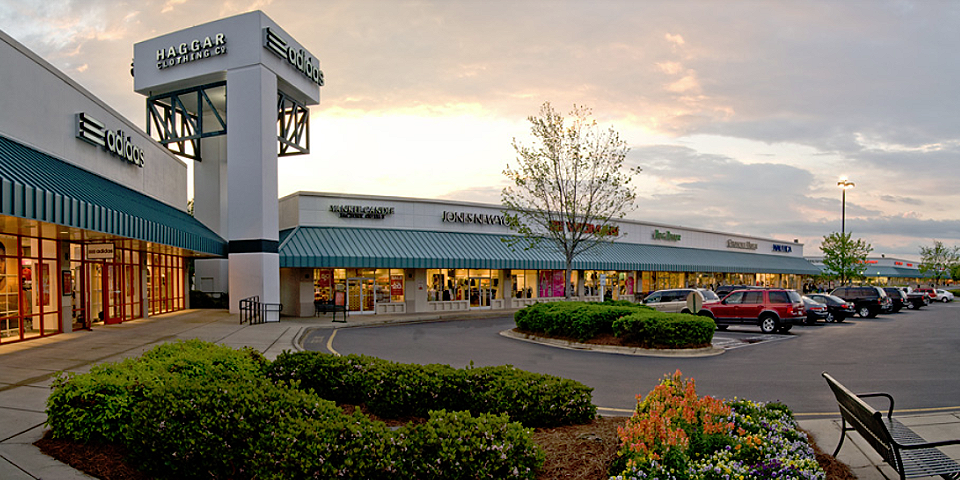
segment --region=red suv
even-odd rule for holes
[[[795,323],[802,324],[806,319],[805,310],[801,296],[795,290],[781,289],[754,289],[735,290],[718,303],[710,304],[704,304],[700,314],[713,318],[719,329],[723,330],[730,324],[757,324],[763,333],[786,332],[790,330]]]

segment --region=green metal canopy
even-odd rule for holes
[[[544,245],[529,250],[519,246],[512,249],[503,239],[507,236],[486,234],[380,229],[319,227],[299,227],[280,232],[280,266],[309,268],[445,268],[558,270],[566,268],[563,256]],[[743,273],[819,274],[819,269],[802,258],[784,256],[622,243],[606,243],[577,257],[572,268],[579,270],[623,270],[697,272]]]
[[[218,256],[225,256],[227,242],[187,213],[148,196],[4,137],[0,135],[0,214],[88,230],[171,246]]]

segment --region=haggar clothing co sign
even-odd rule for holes
[[[144,153],[143,149],[133,144],[130,136],[125,136],[123,130],[107,130],[104,124],[85,113],[76,113],[76,137],[91,144],[100,146],[113,155],[118,157],[127,162],[142,168],[144,163]]]

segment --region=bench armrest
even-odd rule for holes
[[[879,392],[875,392],[871,393],[856,394],[859,398],[883,397],[889,400],[889,406],[887,416],[888,419],[892,418],[892,414],[894,409],[894,398],[890,394]]]

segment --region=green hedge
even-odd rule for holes
[[[530,305],[515,313],[515,320],[518,330],[555,337],[570,338],[585,341],[602,334],[612,334],[633,345],[646,348],[685,348],[705,346],[711,344],[715,326],[712,320],[687,314],[663,313],[647,306],[618,302],[591,303],[577,302],[555,302]]]
[[[591,389],[578,382],[553,376],[533,373],[506,366],[456,369],[446,365],[421,365],[397,363],[366,356],[350,355],[341,357],[315,352],[284,352],[269,366],[267,376],[276,382],[288,382],[316,392],[320,397],[340,403],[356,404],[365,403],[375,415],[388,418],[411,416],[425,417],[431,410],[467,410],[474,413],[507,414],[511,419],[529,427],[546,427],[569,424],[584,424],[596,417],[596,407],[592,404]]]
[[[237,350],[196,340],[190,340],[160,345],[138,357],[117,362],[96,365],[87,374],[58,373],[52,385],[52,391],[47,401],[47,422],[56,438],[66,438],[83,442],[120,442],[125,436],[125,430],[130,423],[136,404],[146,398],[153,389],[175,378],[192,378],[202,380],[221,378],[246,378],[262,376],[268,361],[253,349]]]
[[[515,321],[518,329],[526,332],[544,333],[550,336],[575,338],[581,341],[588,340],[604,333],[613,334],[613,322],[623,316],[643,311],[655,311],[649,307],[636,304],[622,305],[623,302],[611,303],[563,302],[551,302],[530,305],[520,310],[515,313]]]
[[[468,412],[447,412],[442,410],[431,412],[428,422],[420,425],[407,425],[400,430],[401,444],[409,448],[406,454],[399,456],[399,464],[396,477],[423,480],[536,478],[535,472],[543,463],[545,456],[532,440],[532,431],[510,421],[506,415],[483,414],[475,417]],[[464,432],[472,432],[467,437]]]
[[[392,454],[391,437],[384,425],[359,414],[347,416],[332,402],[322,400],[311,394],[275,385],[264,378],[209,380],[182,379],[170,382],[157,389],[136,407],[126,443],[132,460],[146,473],[162,478],[202,479],[229,478],[385,478]]]
[[[499,405],[503,402],[542,402],[541,408],[520,407],[509,412],[535,419],[551,408],[569,415],[568,397],[589,398],[590,390],[576,382],[524,372],[508,367],[458,369],[437,365],[420,368],[364,356],[340,363],[324,356],[283,354],[293,371],[283,379],[264,371],[271,364],[254,351],[233,349],[199,341],[162,345],[136,359],[97,366],[87,374],[59,376],[48,401],[48,422],[55,438],[69,438],[85,442],[123,443],[133,461],[156,478],[190,478],[275,479],[298,478],[413,479],[534,478],[544,456],[532,440],[532,431],[504,414],[428,411],[430,419],[420,425],[408,425],[394,431],[358,412],[346,415],[338,405],[298,386],[297,379],[305,373],[341,369],[340,393],[345,399],[352,384],[373,386],[383,404],[392,406],[390,389],[405,384],[396,404],[408,408],[446,398],[446,403]],[[450,384],[479,389],[456,393]],[[594,417],[595,406],[582,407]],[[486,378],[497,377],[500,385]],[[444,378],[440,384],[430,377]]]
[[[702,347],[710,346],[716,326],[711,318],[682,314],[675,314],[656,312],[645,312],[638,314],[634,314],[622,317],[613,323],[614,334],[628,342],[644,348],[679,348]]]

